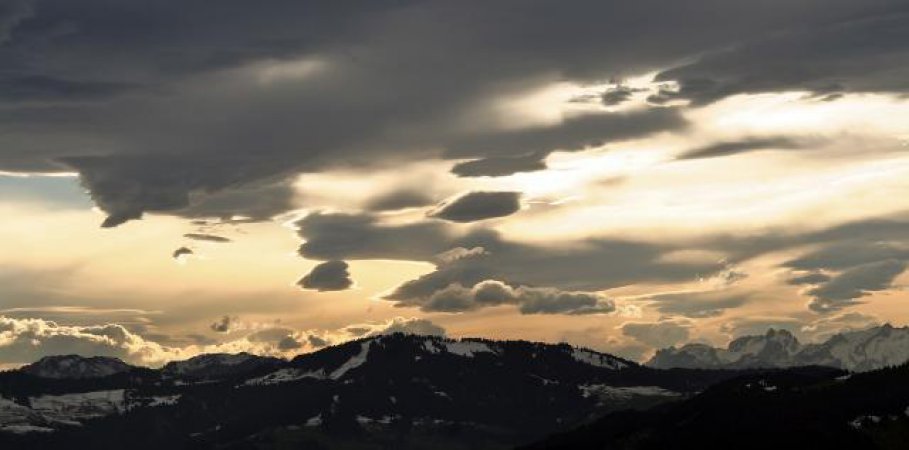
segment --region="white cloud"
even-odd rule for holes
[[[0,315],[0,366],[13,366],[32,362],[44,356],[66,354],[93,355],[115,357],[135,365],[158,366],[170,361],[184,359],[203,353],[229,353],[248,352],[254,354],[287,357],[316,350],[324,346],[313,343],[333,345],[366,336],[397,332],[420,334],[444,335],[446,330],[425,319],[397,317],[386,321],[350,325],[337,330],[299,330],[274,326],[252,332],[244,336],[215,344],[179,346],[167,346],[141,336],[118,324],[82,326],[63,325],[56,322],[33,318],[17,319]]]

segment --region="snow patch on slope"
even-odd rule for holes
[[[263,376],[250,379],[243,383],[248,386],[261,385],[272,385],[296,381],[308,378],[317,379],[325,379],[326,377],[324,370],[320,369],[316,371],[304,371],[293,368],[284,368]]]
[[[342,377],[349,371],[360,366],[366,362],[370,347],[373,341],[368,340],[361,343],[361,351],[332,372],[329,376],[330,379],[336,380]]]
[[[57,395],[44,395],[30,398],[30,405],[32,410],[44,416],[58,421],[71,423],[126,411],[125,390],[115,390]]]
[[[484,342],[460,340],[462,341],[451,341],[443,343],[445,349],[449,353],[465,357],[473,357],[477,354],[484,353],[488,353],[497,354],[497,352]]]
[[[612,369],[623,369],[628,365],[610,356],[597,353],[589,350],[578,348],[573,348],[571,355],[577,361],[586,364],[598,367]]]

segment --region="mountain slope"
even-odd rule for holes
[[[170,362],[162,368],[162,373],[179,377],[199,379],[219,379],[242,376],[266,371],[280,367],[284,361],[278,358],[264,357],[253,355],[247,353],[229,354],[220,353],[200,355],[183,361]]]
[[[690,344],[677,348],[660,349],[646,365],[656,368],[725,368],[729,369],[787,367],[819,365],[855,371],[868,371],[901,364],[909,360],[909,327],[895,328],[889,325],[874,328],[838,334],[823,343],[802,345],[789,331],[770,329],[764,336],[746,336],[735,339],[725,349],[712,347],[702,344]]]
[[[118,359],[106,357],[83,357],[76,355],[47,356],[34,363],[21,368],[22,372],[45,378],[64,379],[100,378],[130,371],[133,367]]]
[[[525,448],[525,450],[562,449],[621,449],[625,450],[730,448],[743,449],[800,448],[821,448],[827,450],[889,450],[904,449],[909,441],[909,386],[905,381],[909,376],[909,364],[898,367],[851,375],[825,368],[803,368],[752,374],[721,383],[686,401],[662,405],[647,411],[626,411],[609,414],[597,421],[574,431],[557,435]]]
[[[21,428],[0,432],[1,448],[171,448],[247,448],[254,441],[259,447],[358,448],[506,448],[584,423],[609,411],[646,407],[687,397],[713,383],[736,375],[727,371],[654,370],[613,356],[568,346],[515,341],[461,340],[395,334],[368,338],[336,346],[244,374],[228,373],[201,379],[195,373],[188,377],[173,369],[137,371],[94,380],[48,380],[20,372],[0,374],[0,393],[7,403],[8,424],[46,428],[38,432]],[[66,407],[80,401],[81,413]],[[211,367],[196,360],[189,367]]]

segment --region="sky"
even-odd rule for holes
[[[149,367],[207,352],[249,352],[287,357],[364,336],[395,331],[567,343],[646,361],[655,349],[694,341],[722,345],[735,337],[784,327],[810,343],[842,331],[909,322],[909,77],[909,6],[903,0],[479,1],[302,1],[2,0],[0,9],[0,367],[13,367],[53,354],[107,355]]]

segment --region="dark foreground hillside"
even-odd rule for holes
[[[673,450],[736,449],[748,450],[787,449],[900,450],[909,448],[909,364],[898,367],[851,375],[825,368],[801,368],[778,372],[756,373],[720,383],[687,400],[659,406],[646,411],[625,411],[609,414],[593,423],[571,432],[555,435],[523,450],[561,449]]]

